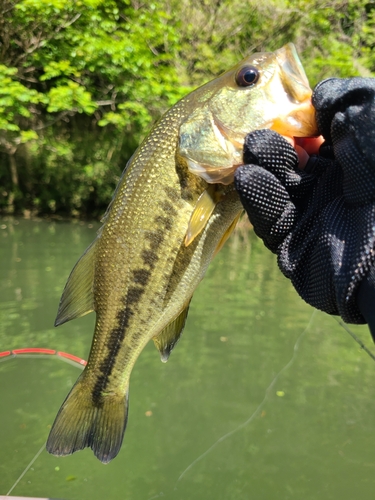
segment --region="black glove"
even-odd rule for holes
[[[375,116],[375,80],[358,78],[346,79],[330,79],[318,84],[313,95],[313,103],[316,109],[318,126],[326,141],[320,149],[320,155],[311,157],[304,171],[298,170],[298,158],[296,152],[284,138],[270,130],[255,131],[247,136],[244,149],[244,166],[238,168],[235,174],[235,185],[256,232],[271,251],[277,254],[279,267],[292,282],[301,297],[313,306],[330,314],[338,314],[348,323],[368,323],[375,336],[375,129],[372,122]]]

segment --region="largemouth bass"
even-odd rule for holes
[[[153,338],[163,361],[167,360],[183,330],[191,298],[212,259],[233,229],[243,209],[233,185],[233,172],[242,162],[242,148],[245,135],[254,129],[271,128],[287,136],[312,136],[317,134],[314,111],[311,104],[311,90],[293,45],[289,44],[274,53],[257,53],[245,59],[235,67],[183,98],[162,117],[136,151],[125,169],[96,238],[74,267],[63,292],[55,324],[59,325],[92,311],[96,312],[95,332],[87,365],[60,408],[48,438],[47,451],[61,457],[90,446],[100,462],[107,463],[119,453],[127,421],[129,380],[133,366],[146,344]]]

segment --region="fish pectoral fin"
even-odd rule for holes
[[[214,186],[209,186],[200,196],[195,207],[190,219],[187,231],[185,238],[185,247],[189,246],[200,233],[202,231],[213,212],[218,201]]]
[[[60,302],[57,315],[54,326],[58,326],[68,321],[92,312],[94,309],[93,284],[94,276],[94,263],[95,251],[97,238],[87,249],[75,265],[69,277],[64,289]]]
[[[242,215],[243,211],[241,210],[230,225],[221,238],[214,252],[213,256],[217,256],[215,255],[221,250],[223,246],[234,230],[238,222],[241,215]]]
[[[188,313],[191,298],[183,309],[176,318],[175,318],[164,328],[160,334],[153,338],[156,347],[160,353],[162,362],[167,362],[169,358],[170,354],[172,350],[179,340],[183,331]]]

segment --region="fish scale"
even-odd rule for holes
[[[69,454],[89,446],[103,463],[108,463],[120,450],[127,421],[129,382],[133,366],[146,344],[153,339],[163,361],[167,360],[183,331],[191,298],[213,257],[232,231],[243,209],[233,184],[233,174],[240,158],[243,140],[248,131],[264,127],[292,130],[297,134],[314,135],[316,129],[310,98],[312,93],[293,47],[289,45],[273,53],[255,54],[221,76],[185,97],[165,114],[148,135],[127,164],[97,237],[74,267],[63,292],[56,321],[56,326],[93,311],[97,314],[93,341],[87,365],[58,412],[47,442],[47,451],[59,456]],[[237,79],[250,67],[259,73],[257,83],[246,88]],[[241,123],[236,125],[235,112],[241,117]]]

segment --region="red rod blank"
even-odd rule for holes
[[[43,348],[22,348],[20,349],[16,349],[0,352],[0,359],[9,356],[13,356],[25,354],[48,355],[55,355],[59,357],[68,359],[81,365],[84,366],[87,364],[87,361],[81,358],[68,353],[51,349]]]
[[[57,353],[58,356],[64,357],[71,360],[83,365],[87,365],[87,361],[80,358],[71,354],[59,351]]]
[[[16,349],[12,350],[12,354],[16,355],[19,354],[27,354],[31,353],[40,354],[55,354],[56,352],[56,350],[41,348],[24,348],[22,349]]]

